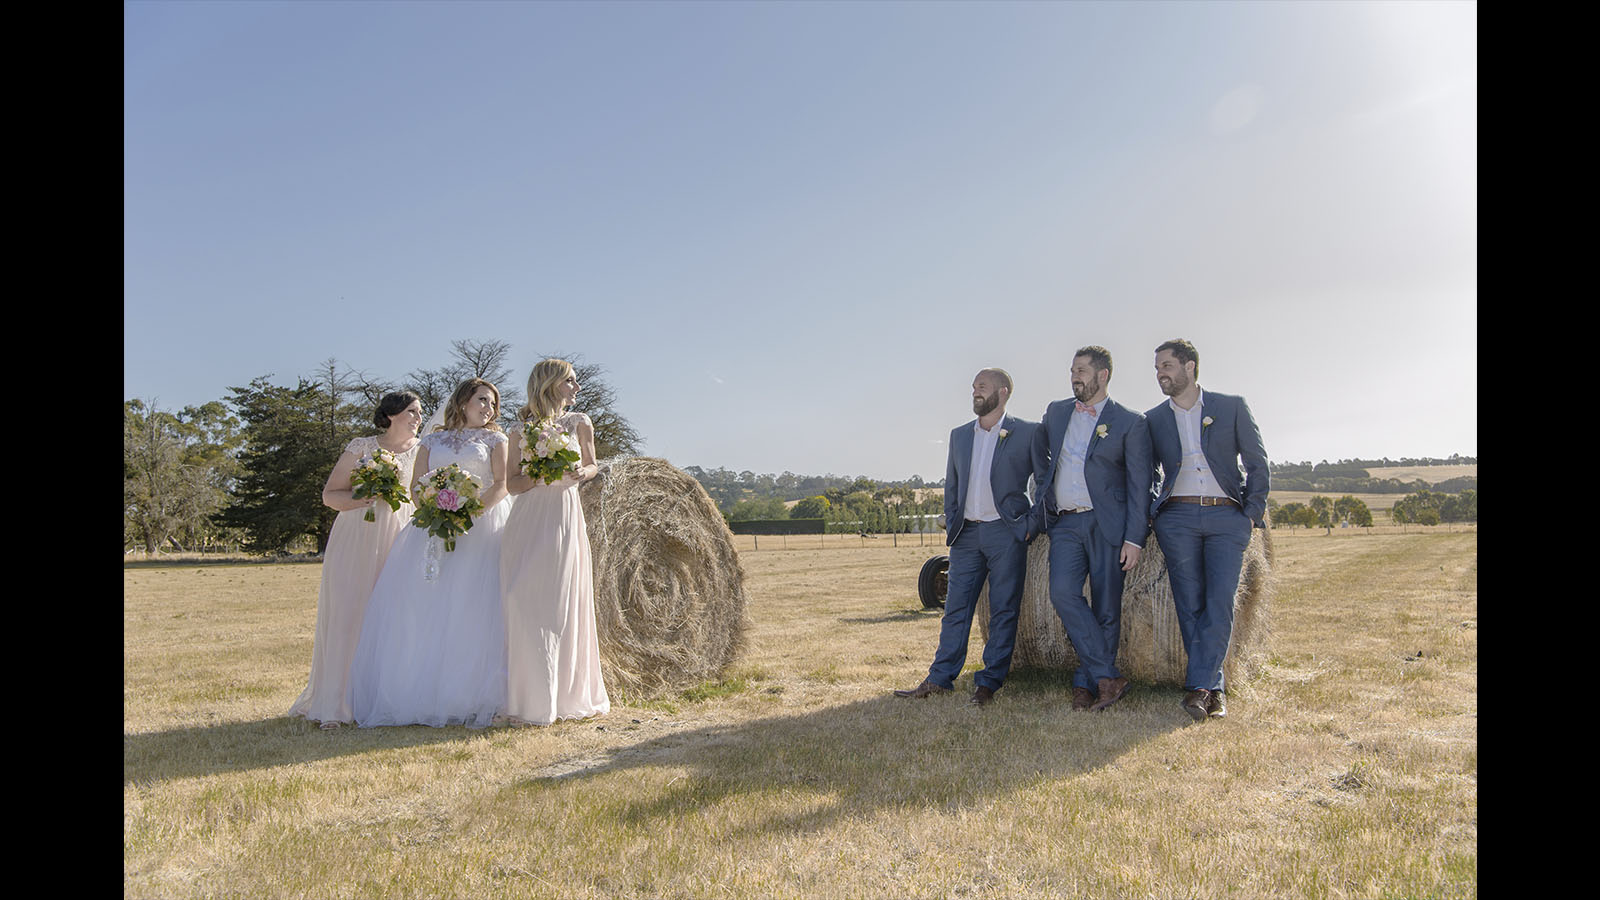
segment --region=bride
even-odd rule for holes
[[[409,526],[396,540],[371,595],[351,671],[351,708],[360,727],[407,724],[489,726],[506,697],[506,635],[500,597],[499,556],[502,532],[511,504],[507,500],[507,437],[499,427],[499,391],[488,381],[472,377],[458,387],[446,405],[443,427],[423,436],[418,446],[413,484],[431,470],[453,463],[480,480],[483,509],[468,532],[457,537],[454,551],[443,552],[441,539]],[[437,559],[436,577],[425,577],[425,564]]]

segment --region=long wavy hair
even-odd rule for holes
[[[480,387],[488,387],[493,395],[493,414],[484,428],[495,431],[503,431],[498,422],[500,411],[500,396],[497,388],[493,383],[481,378],[473,377],[461,383],[453,393],[446,406],[442,430],[458,430],[466,427],[466,408],[467,404]]]
[[[569,375],[575,375],[575,370],[568,361],[555,358],[547,358],[535,365],[528,379],[526,389],[528,401],[517,413],[523,422],[532,421],[558,415],[563,411],[557,388]]]

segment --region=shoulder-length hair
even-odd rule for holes
[[[466,405],[480,387],[489,387],[493,396],[493,413],[485,428],[496,431],[502,430],[498,422],[500,411],[500,402],[498,389],[493,383],[481,378],[473,377],[462,382],[453,393],[447,404],[442,429],[447,430],[458,430],[466,427]]]
[[[574,368],[568,361],[556,358],[547,358],[535,365],[527,381],[527,403],[519,411],[519,417],[524,421],[532,421],[558,415],[562,412],[561,400],[556,389],[570,375],[575,375]]]

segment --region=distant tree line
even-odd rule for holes
[[[1391,519],[1398,524],[1411,524],[1434,525],[1444,522],[1477,522],[1476,490],[1464,490],[1457,494],[1448,494],[1426,490],[1422,490],[1398,500],[1391,510]]]
[[[790,472],[760,475],[747,471],[735,474],[725,469],[706,470],[692,465],[684,470],[701,482],[729,522],[769,521],[822,518],[828,533],[899,533],[936,530],[935,517],[944,510],[941,493],[921,491],[922,499],[918,500],[919,489],[942,487],[942,482],[925,482],[916,475],[901,481],[878,481],[862,476],[800,476]],[[797,500],[792,509],[785,504]]]
[[[1328,529],[1345,525],[1371,527],[1374,523],[1371,511],[1361,499],[1346,494],[1336,500],[1314,494],[1307,503],[1293,502],[1281,504],[1269,497],[1267,505],[1273,527],[1322,527]],[[1455,522],[1477,522],[1476,490],[1468,489],[1455,494],[1421,490],[1399,499],[1389,512],[1393,523],[1432,525]]]
[[[1371,527],[1374,523],[1371,511],[1361,499],[1348,495],[1343,496],[1335,500],[1319,495],[1313,495],[1307,503],[1292,502],[1280,505],[1270,497],[1267,503],[1271,522],[1274,527],[1323,527],[1329,529],[1347,524],[1356,526]]]
[[[1347,459],[1329,462],[1270,463],[1272,487],[1277,490],[1326,491],[1333,493],[1403,493],[1425,490],[1432,490],[1453,493],[1476,488],[1477,477],[1464,476],[1433,483],[1416,478],[1407,483],[1395,478],[1374,478],[1367,471],[1372,468],[1402,466],[1476,465],[1476,458],[1452,454],[1449,458]]]
[[[448,361],[439,368],[413,370],[400,379],[382,379],[344,368],[334,359],[325,360],[311,377],[297,377],[293,386],[274,384],[271,373],[229,389],[226,398],[172,413],[157,408],[154,400],[125,400],[124,458],[125,464],[124,546],[147,551],[238,548],[261,553],[284,552],[307,540],[321,553],[337,513],[321,503],[321,490],[339,455],[352,438],[377,433],[371,415],[382,395],[400,389],[418,393],[425,417],[433,413],[465,378],[482,377],[496,384],[501,396],[501,425],[508,430],[518,426],[516,414],[525,401],[521,379],[508,366],[511,345],[503,341],[453,340]],[[616,393],[604,376],[604,369],[575,354],[548,354],[572,361],[582,388],[574,408],[589,415],[595,426],[596,455],[600,458],[636,453],[643,439],[615,407]]]
[[[928,482],[916,475],[901,481],[875,481],[865,476],[833,475],[798,475],[788,470],[779,475],[755,473],[747,470],[736,473],[725,468],[705,469],[698,466],[688,466],[683,470],[698,480],[725,516],[733,515],[737,507],[739,518],[779,518],[783,516],[757,514],[758,510],[772,511],[785,502],[819,496],[842,496],[846,493],[863,490],[874,491],[886,488],[916,489],[942,487],[943,480]],[[740,507],[740,504],[776,500],[777,506],[770,503]]]

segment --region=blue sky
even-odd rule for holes
[[[979,367],[1002,366],[1017,380],[1010,412],[1037,420],[1049,401],[1067,396],[1071,351],[1092,342],[1113,352],[1112,397],[1139,410],[1162,401],[1151,370],[1154,346],[1180,335],[1200,348],[1202,387],[1247,396],[1274,460],[1477,454],[1476,4],[1460,3],[463,2],[243,2],[125,2],[124,393],[173,409],[205,402],[268,372],[288,384],[328,357],[381,378],[445,364],[452,338],[508,340],[519,381],[544,352],[573,351],[607,368],[620,410],[645,436],[644,452],[679,464],[759,472],[942,478],[949,429],[970,419],[970,381]]]

